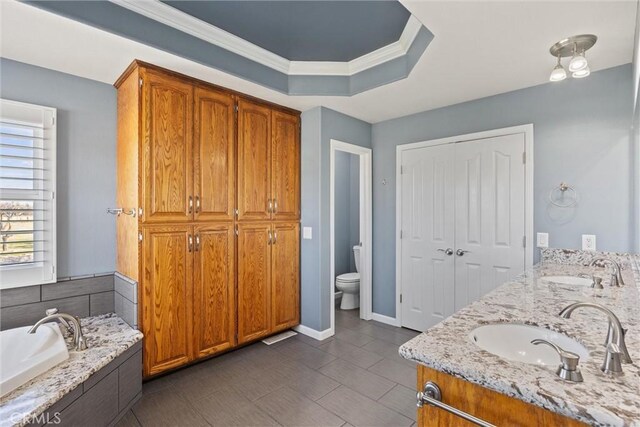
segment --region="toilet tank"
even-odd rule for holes
[[[361,247],[357,245],[353,247],[353,248],[355,263],[356,272],[359,272],[360,270],[360,253]]]

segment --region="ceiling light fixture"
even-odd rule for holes
[[[590,70],[588,66],[583,69],[572,73],[572,77],[575,78],[582,78],[586,77],[590,75]]]
[[[564,68],[561,63],[561,58],[559,55],[557,64],[552,71],[551,75],[550,76],[550,81],[555,82],[564,80],[567,76],[566,70]]]
[[[569,70],[574,78],[582,78],[587,77],[590,73],[585,53],[589,49],[597,42],[597,36],[590,34],[584,34],[566,38],[554,44],[550,49],[550,54],[559,59],[550,76],[550,81],[555,82],[560,81],[565,79],[567,74],[561,63],[561,58],[567,57],[571,57],[569,65]]]

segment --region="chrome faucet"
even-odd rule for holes
[[[607,351],[603,365],[601,369],[606,373],[617,374],[623,372],[620,363],[630,364],[632,361],[625,343],[625,333],[619,319],[611,310],[604,306],[599,304],[587,302],[579,302],[568,305],[558,314],[563,318],[567,319],[571,317],[572,312],[576,309],[584,307],[599,310],[607,315],[613,332],[610,336],[610,340],[606,345],[606,351]]]
[[[620,264],[614,260],[610,258],[600,257],[596,257],[590,262],[589,266],[593,267],[595,265],[599,262],[604,262],[612,264],[613,271],[611,279],[611,286],[617,287],[625,285],[622,275],[621,271]]]
[[[82,351],[88,348],[86,340],[83,335],[79,319],[69,314],[63,313],[58,313],[58,309],[50,309],[45,312],[46,316],[34,324],[28,331],[29,334],[34,334],[41,325],[48,322],[57,321],[63,325],[67,330],[72,329],[74,337],[74,349],[77,351]]]

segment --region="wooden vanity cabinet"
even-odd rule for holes
[[[144,334],[143,371],[145,377],[150,377],[289,328],[299,323],[300,116],[298,112],[274,105],[135,60],[115,84],[118,95],[117,203],[126,213],[117,217],[117,271],[138,282],[139,325]]]
[[[422,365],[418,365],[418,379],[417,384],[418,390],[422,390],[426,381],[432,381],[440,387],[442,394],[442,402],[497,426],[524,427],[550,427],[554,426],[571,427],[586,427],[584,423],[558,414],[542,408],[455,377]],[[425,403],[418,411],[418,425],[423,427],[427,426],[440,427],[458,426],[463,427],[475,425],[444,410]]]

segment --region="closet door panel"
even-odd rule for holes
[[[195,90],[194,132],[194,214],[196,220],[233,220],[233,211],[235,207],[235,120],[234,107],[235,103],[232,95],[211,89],[198,87]]]
[[[153,375],[184,364],[191,360],[192,328],[192,288],[193,254],[190,249],[191,226],[159,226],[145,227],[143,234],[144,250],[144,267],[142,303],[142,328],[144,335],[144,371],[146,376]]]
[[[238,227],[238,271],[237,276],[238,326],[237,330],[238,344],[250,341],[268,335],[270,331],[271,309],[271,291],[270,284],[271,232],[269,224],[246,224],[240,223]]]
[[[194,358],[201,358],[230,348],[235,345],[235,322],[236,318],[235,303],[235,270],[234,229],[232,223],[196,226],[194,232]]]
[[[272,307],[271,311],[272,325],[272,332],[287,329],[299,324],[300,308],[299,280],[300,276],[300,234],[299,223],[275,223],[273,227],[273,237],[271,263],[271,287]]]
[[[273,200],[273,211],[272,218],[278,220],[296,220],[300,218],[300,121],[299,116],[285,113],[278,111],[273,111],[272,116],[272,181],[271,192]]]
[[[237,191],[239,215],[238,220],[265,220],[270,218],[271,213],[270,205],[271,197],[270,193],[271,181],[271,110],[264,106],[242,99],[238,101],[238,185]]]
[[[174,77],[146,70],[142,75],[143,79],[143,185],[144,211],[141,218],[144,223],[173,222],[187,222],[192,218],[193,172],[192,128],[193,124],[193,86]]]

